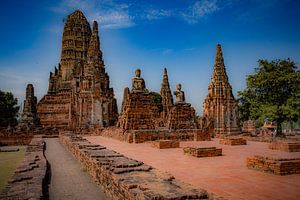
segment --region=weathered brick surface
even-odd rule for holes
[[[256,156],[248,157],[246,161],[247,162],[247,166],[249,169],[253,169],[269,173],[278,175],[299,174],[300,172],[300,158],[273,158],[254,155]]]
[[[70,133],[62,133],[60,136],[60,140],[73,155],[82,163],[93,178],[112,200],[122,199],[131,200],[154,199],[166,200],[177,199],[213,199],[214,197],[210,196],[204,189],[196,189],[189,185],[177,180],[172,176],[168,174],[160,172],[152,167],[147,165],[142,162],[128,158],[123,155],[111,150],[109,150],[100,145],[95,145],[90,143],[85,139]]]
[[[40,130],[37,130],[25,132],[24,131],[18,132],[20,131],[15,132],[11,132],[1,131],[0,134],[0,146],[9,146],[26,145],[30,144],[31,141],[35,134],[36,135],[43,135],[43,137],[58,137],[58,131],[56,130],[52,130],[52,131],[44,129]]]
[[[299,152],[300,150],[300,141],[275,141],[271,143],[270,143],[268,147],[270,148],[268,149],[279,150],[289,152]]]
[[[188,154],[193,156],[196,157],[209,157],[222,156],[222,150],[221,148],[211,147],[200,148],[194,147],[187,147],[183,149],[184,153],[184,154]]]
[[[48,199],[48,192],[49,170],[50,170],[48,166],[47,161],[44,155],[45,143],[41,137],[37,136],[32,139],[32,140],[28,146],[26,151],[25,158],[21,165],[16,169],[15,173],[11,179],[1,195],[0,194],[0,199],[28,199],[33,200],[44,199]]]
[[[155,140],[157,141],[153,141],[151,144],[151,146],[159,149],[174,148],[179,148],[180,142],[175,140]]]
[[[220,139],[219,143],[225,145],[245,145],[247,144],[247,140],[246,140],[242,138],[223,138],[225,139]]]
[[[155,97],[152,93],[144,92],[128,92],[127,96],[125,97],[124,97],[122,114],[119,118],[119,123],[118,121],[119,127],[120,127],[125,130],[143,130],[147,129],[150,130],[154,130],[156,127],[156,120],[159,116],[158,108],[155,103]]]
[[[69,115],[71,107],[71,92],[63,92],[65,93],[55,94],[48,94],[46,95],[39,101],[37,109],[38,115],[40,119],[41,124],[45,127],[52,127],[63,128],[68,127],[69,123]]]
[[[243,122],[242,131],[248,133],[254,134],[256,133],[255,122],[254,120],[248,120]]]
[[[197,129],[186,129],[170,131],[161,129],[161,130],[131,130],[126,131],[120,128],[110,127],[112,128],[98,129],[95,132],[96,135],[100,135],[106,137],[110,137],[121,141],[125,141],[131,143],[142,143],[147,141],[162,140],[170,140],[191,141],[202,141],[209,140],[211,139],[210,134],[206,132],[202,132],[201,130]]]
[[[242,136],[242,138],[248,141],[252,141],[261,142],[271,143],[274,139],[273,137],[256,137],[246,136]]]
[[[196,121],[195,111],[193,107],[191,107],[191,105],[187,103],[179,103],[177,104],[176,104],[171,108],[167,123],[167,128],[171,130],[182,129],[197,129],[198,127],[197,128],[198,125]]]

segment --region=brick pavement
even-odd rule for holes
[[[247,169],[246,164],[246,157],[254,155],[261,155],[275,157],[283,157],[287,158],[300,157],[300,152],[284,152],[268,149],[267,143],[249,141],[248,145],[234,146],[220,145],[218,138],[211,141],[193,141],[181,142],[180,147],[186,147],[190,146],[197,147],[210,147],[215,146],[223,149],[223,156],[204,158],[196,158],[183,154],[182,148],[168,149],[158,149],[152,148],[150,143],[135,144],[131,144],[112,139],[99,136],[92,136],[86,138],[93,143],[100,144],[125,155],[131,158],[139,160],[160,170],[169,172],[179,179],[183,181],[207,190],[229,199],[292,199],[300,199],[300,174],[283,176],[269,174]]]

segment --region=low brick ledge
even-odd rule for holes
[[[175,179],[174,177],[167,173],[163,173],[156,169],[139,161],[128,158],[121,154],[100,145],[96,145],[92,144],[88,141],[80,136],[70,133],[62,133],[59,137],[62,144],[73,154],[76,159],[80,161],[95,181],[112,200],[144,200],[149,199],[170,200],[181,199],[179,200],[190,199],[224,199],[201,189],[195,189],[190,185]]]
[[[274,158],[261,156],[255,155],[256,156],[248,157],[246,160],[248,169],[253,169],[264,172],[278,175],[299,174],[300,174],[300,158]]]
[[[282,140],[284,141],[275,141],[271,143],[268,145],[269,149],[278,150],[288,152],[300,152],[300,141],[286,141]]]
[[[28,199],[32,200],[45,199],[49,199],[48,190],[48,186],[50,179],[50,168],[48,163],[44,155],[45,147],[45,143],[41,136],[34,136],[30,143],[27,147],[24,160],[20,166],[15,170],[14,174],[3,191],[0,195],[0,200],[15,199]]]
[[[225,139],[220,139],[219,143],[223,145],[247,145],[247,140],[246,140],[242,138],[223,138]]]
[[[209,157],[222,156],[222,150],[221,148],[211,147],[185,147],[187,148],[183,148],[184,155],[185,154],[187,154],[196,157]]]
[[[151,146],[159,149],[175,148],[179,148],[180,144],[180,142],[175,140],[155,140],[157,141],[153,141],[151,142]]]

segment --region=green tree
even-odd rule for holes
[[[258,60],[259,66],[255,69],[255,73],[247,77],[246,82],[247,86],[245,90],[238,93],[239,97],[239,109],[241,120],[254,119],[261,123],[267,118],[272,121],[277,121],[277,136],[283,136],[281,124],[285,121],[291,121],[295,122],[299,119],[300,111],[300,72],[294,62],[289,59],[285,60],[274,60],[270,61],[264,60]]]
[[[17,106],[17,99],[15,98],[11,92],[4,92],[0,90],[0,127],[2,127],[15,126],[17,123],[17,119],[19,108],[19,106]]]

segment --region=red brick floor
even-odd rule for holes
[[[181,147],[193,146],[194,147],[209,147],[213,146],[222,148],[224,156],[203,158],[198,158],[183,154],[182,148],[170,149],[158,149],[151,147],[150,143],[135,144],[131,144],[112,139],[99,136],[86,137],[91,143],[100,144],[134,159],[139,160],[160,170],[169,172],[175,177],[185,182],[206,190],[215,193],[228,199],[279,199],[300,200],[300,174],[294,175],[281,176],[270,174],[248,169],[246,166],[246,157],[254,155],[260,155],[276,157],[296,157],[300,158],[300,152],[283,152],[275,150],[270,150],[267,143],[254,142],[248,141],[248,145],[234,146],[220,145],[218,138],[212,141],[184,142],[179,143]]]

